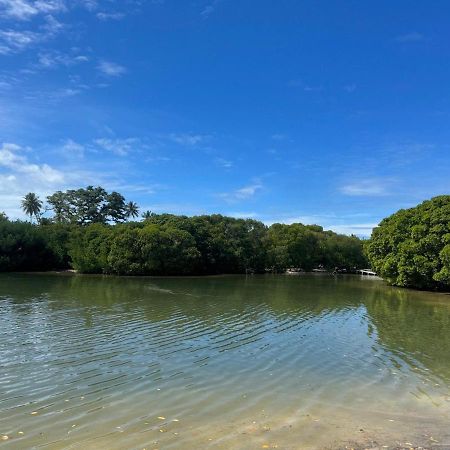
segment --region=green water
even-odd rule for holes
[[[352,276],[232,276],[201,278],[121,278],[55,275],[0,274],[0,447],[7,449],[198,449],[207,448],[238,449],[269,448],[290,449],[358,447],[439,446],[450,445],[450,295],[393,289],[377,279]]]

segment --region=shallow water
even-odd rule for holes
[[[7,449],[154,449],[198,449],[205,448],[238,449],[268,448],[291,449],[358,447],[426,447],[450,445],[450,295],[408,291],[390,287],[377,279],[352,276],[232,276],[201,278],[121,278],[55,275],[0,274],[0,439],[0,447]]]

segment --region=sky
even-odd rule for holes
[[[96,185],[118,191],[145,210],[190,215],[217,213],[260,220],[266,223],[315,223],[338,232],[367,237],[381,219],[401,208],[409,208],[432,196],[450,193],[450,2],[444,1],[252,0],[0,0],[0,209],[11,218],[24,218],[19,202],[28,191],[36,192],[42,199],[56,191]]]

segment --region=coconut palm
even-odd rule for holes
[[[139,209],[138,205],[134,202],[131,201],[127,203],[125,209],[127,218],[134,218],[138,217],[139,213]]]
[[[25,213],[30,216],[30,220],[31,222],[34,215],[39,223],[41,210],[43,204],[35,193],[30,192],[23,197],[22,204],[22,208]]]
[[[144,212],[141,217],[145,220],[147,220],[151,218],[153,214],[151,211],[148,210]]]

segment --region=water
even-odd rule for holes
[[[201,449],[206,448],[229,449],[277,448],[282,449],[419,446],[442,448],[450,443],[450,295],[416,292],[387,287],[381,280],[351,276],[234,276],[203,278],[116,278],[87,276],[6,274],[0,276],[0,439],[0,447],[7,449]]]

